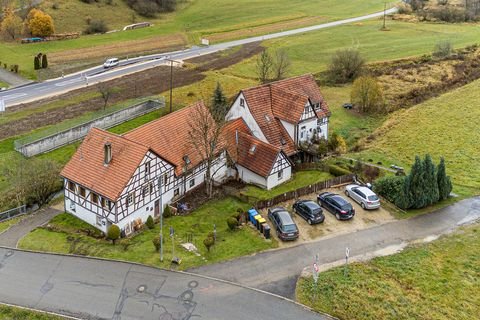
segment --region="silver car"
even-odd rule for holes
[[[378,196],[370,189],[366,187],[353,184],[351,185],[347,185],[345,191],[346,196],[351,198],[355,201],[360,204],[363,209],[376,209],[380,207],[380,200]]]

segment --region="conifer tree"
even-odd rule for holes
[[[434,164],[430,155],[426,153],[424,163],[425,176],[424,191],[427,203],[426,205],[430,205],[435,203],[439,201],[439,190],[437,180],[435,164]]]
[[[445,161],[443,157],[442,157],[439,164],[437,172],[437,182],[439,193],[439,200],[443,200],[448,198],[452,190],[452,184],[450,179],[451,178],[446,175],[446,170]]]
[[[215,119],[218,120],[223,121],[228,111],[227,108],[228,108],[227,99],[224,94],[221,86],[219,82],[217,82],[217,85],[214,91],[212,98],[212,113]]]
[[[45,53],[42,57],[42,68],[46,68],[48,67],[48,63],[47,56]]]
[[[418,155],[417,155],[407,180],[409,182],[407,187],[409,196],[411,200],[411,207],[416,209],[425,207],[428,203],[427,195],[425,193],[425,167],[423,162]]]

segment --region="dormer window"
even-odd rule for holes
[[[240,105],[241,107],[245,107],[245,102],[244,98],[240,98]]]
[[[104,164],[107,165],[111,162],[112,158],[112,151],[111,144],[109,143],[105,143],[104,148]]]

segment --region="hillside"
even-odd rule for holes
[[[454,192],[464,195],[478,194],[480,187],[480,150],[477,145],[480,140],[480,132],[477,127],[480,120],[480,79],[470,84],[411,108],[393,113],[384,124],[369,137],[365,150],[360,155],[366,159],[371,159],[376,162],[381,161],[385,164],[395,163],[409,167],[414,160],[415,155],[429,153],[437,162],[440,156],[445,156],[447,164],[447,173],[453,178]]]

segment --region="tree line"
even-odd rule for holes
[[[41,10],[34,8],[30,9],[25,17],[17,14],[13,6],[4,6],[2,12],[2,19],[0,25],[0,32],[5,40],[14,40],[22,36],[47,37],[55,33],[55,29],[53,20],[51,16]]]
[[[442,157],[437,167],[432,160],[431,156],[427,154],[423,160],[417,155],[410,172],[407,176],[386,176],[375,181],[374,188],[375,191],[400,208],[405,210],[410,209],[418,209],[426,207],[448,198],[452,190],[452,184],[450,178],[446,173],[446,167],[444,158]]]

